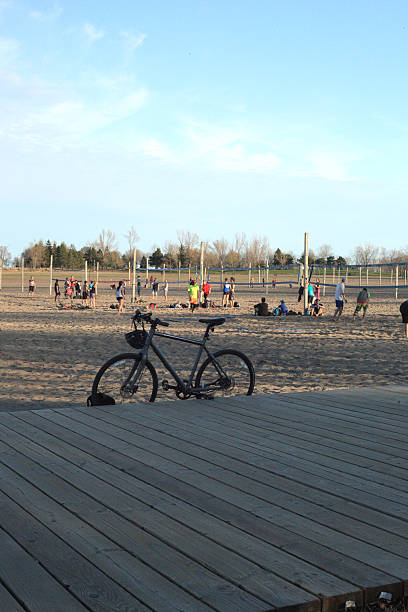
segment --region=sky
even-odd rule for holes
[[[300,253],[305,231],[309,232],[311,248],[330,243],[336,255],[347,256],[356,245],[370,242],[391,249],[406,246],[408,119],[408,3],[404,0],[171,0],[76,0],[62,1],[0,0],[0,242],[16,256],[33,241],[50,239],[80,247],[97,239],[102,228],[115,232],[121,251],[127,250],[125,235],[133,225],[140,236],[138,247],[144,251],[177,239],[177,230],[193,231],[203,240],[232,239],[236,233],[268,237],[271,247]]]

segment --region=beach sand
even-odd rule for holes
[[[255,393],[266,393],[354,387],[373,384],[404,384],[407,380],[406,356],[408,349],[408,341],[404,339],[399,307],[404,298],[373,297],[366,320],[351,318],[355,305],[355,295],[350,299],[339,322],[333,322],[331,318],[334,310],[333,291],[331,287],[325,299],[325,316],[319,319],[301,316],[277,317],[254,317],[253,304],[259,301],[262,293],[236,293],[240,308],[224,309],[218,308],[196,311],[170,309],[167,305],[178,300],[186,301],[186,292],[170,289],[168,303],[160,295],[153,313],[171,324],[167,332],[199,338],[206,327],[197,321],[200,317],[226,316],[226,323],[215,330],[210,342],[213,348],[237,348],[247,354],[253,362],[256,373]],[[134,312],[127,297],[125,313],[120,315],[108,307],[115,302],[114,292],[105,288],[98,297],[96,310],[76,308],[80,300],[73,300],[74,308],[57,309],[52,299],[43,288],[30,299],[27,294],[10,289],[0,291],[0,410],[67,406],[72,403],[84,404],[90,392],[93,379],[100,366],[113,355],[133,350],[125,343],[124,333],[131,329],[130,315]],[[174,366],[186,375],[194,360],[195,347],[163,339],[157,342],[171,359]],[[298,310],[296,290],[276,288],[267,297],[268,304],[276,306],[281,298],[285,298],[289,307]],[[159,399],[175,399],[174,391],[166,393],[161,389],[160,380],[170,377],[152,353],[151,360],[157,367],[159,378]],[[152,298],[147,288],[139,305],[145,312]],[[211,296],[220,305],[220,292]],[[62,300],[62,304],[69,304],[69,300]]]

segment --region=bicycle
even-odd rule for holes
[[[187,399],[191,397],[202,399],[213,399],[215,395],[230,395],[234,394],[251,395],[255,384],[255,371],[249,358],[241,352],[233,349],[223,349],[212,353],[206,346],[211,331],[225,322],[225,318],[198,319],[207,326],[201,341],[158,331],[159,326],[168,327],[169,323],[152,317],[152,313],[142,314],[138,309],[132,319],[133,330],[124,336],[132,348],[141,349],[139,353],[124,353],[114,356],[103,365],[95,376],[90,397],[92,405],[108,403],[129,403],[133,401],[142,401],[155,402],[158,390],[158,376],[155,368],[148,358],[148,352],[151,348],[175,381],[173,385],[165,378],[161,384],[164,391],[174,390],[178,399]],[[198,352],[188,379],[182,379],[165,356],[153,341],[154,336],[170,339],[198,346]],[[207,357],[199,368],[197,367],[204,351]],[[145,328],[146,323],[151,325],[149,332]]]

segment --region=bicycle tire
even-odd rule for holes
[[[252,364],[248,357],[239,351],[232,349],[224,349],[214,353],[214,357],[226,372],[228,380],[222,380],[219,375],[213,364],[213,360],[210,356],[204,361],[197,374],[195,384],[196,387],[200,387],[203,379],[203,385],[214,387],[220,386],[210,392],[216,395],[252,395],[255,384],[255,372]],[[234,373],[234,367],[238,368],[242,376],[238,383],[238,375]],[[218,359],[228,356],[228,359],[222,360]],[[236,366],[233,364],[236,360]],[[232,363],[228,363],[232,359]],[[239,391],[234,393],[235,390]]]
[[[135,402],[154,402],[156,398],[158,389],[158,379],[156,371],[151,362],[147,361],[141,375],[141,380],[136,391],[129,395],[122,390],[122,386],[129,376],[133,374],[137,367],[141,359],[141,355],[133,353],[123,353],[113,357],[102,366],[96,375],[92,387],[92,397],[96,397],[98,393],[105,393],[114,399],[116,404],[129,404]]]

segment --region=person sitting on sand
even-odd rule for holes
[[[402,320],[404,324],[404,335],[407,340],[408,338],[408,300],[405,300],[400,306],[400,310],[402,318]]]
[[[262,296],[261,301],[261,302],[255,305],[254,304],[255,315],[260,316],[268,316],[270,315],[268,307],[268,303],[266,303],[266,298]]]
[[[323,311],[324,305],[319,301],[321,300],[316,298],[315,302],[314,303],[311,307],[311,315],[316,317],[323,316]]]
[[[287,316],[288,312],[288,310],[285,300],[281,300],[280,305],[273,310],[273,315],[276,316]]]
[[[363,312],[362,319],[364,319],[365,318],[369,300],[370,296],[370,294],[367,289],[368,288],[363,288],[359,293],[357,299],[357,304],[353,316],[354,318],[363,308]]]

